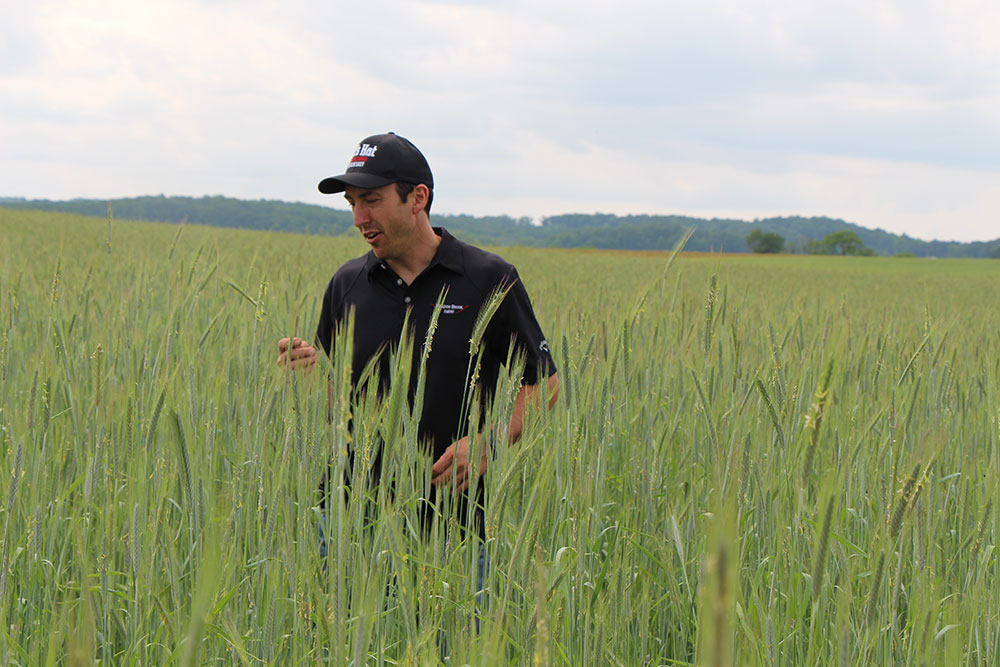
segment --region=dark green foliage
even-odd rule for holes
[[[832,254],[847,255],[859,255],[865,247],[864,244],[855,232],[847,230],[843,230],[829,235],[824,239],[824,244],[833,250]]]
[[[764,232],[756,228],[748,234],[746,238],[747,245],[753,253],[768,254],[773,254],[780,253],[783,249],[785,245],[785,239],[781,235],[771,232]]]
[[[330,235],[341,234],[353,229],[352,215],[347,211],[339,211],[316,205],[269,200],[243,200],[219,196],[189,197],[168,197],[160,195],[110,200],[77,199],[66,201],[34,200],[0,200],[0,205],[10,208],[41,210],[107,217],[110,209],[114,219],[201,224],[222,227],[232,227]]]
[[[693,251],[726,252],[746,252],[749,234],[777,235],[785,238],[784,252],[816,252],[825,237],[840,231],[851,231],[871,252],[883,255],[910,253],[918,257],[987,257],[1000,252],[998,241],[967,243],[919,240],[826,217],[777,217],[748,221],[718,218],[708,219],[674,215],[618,215],[600,213],[552,215],[533,225],[531,219],[506,216],[432,215],[432,224],[444,226],[463,239],[480,244],[635,250],[670,250],[689,228],[696,230],[684,249]],[[0,207],[56,211],[106,218],[110,202],[114,219],[177,222],[327,235],[354,233],[351,212],[325,206],[269,200],[241,200],[219,196],[193,197],[168,197],[161,195],[110,200],[86,200],[55,201],[0,198]]]
[[[873,249],[866,246],[856,232],[844,229],[829,234],[821,241],[809,241],[806,246],[808,254],[867,256],[873,256],[877,254]]]
[[[996,245],[989,254],[989,258],[1000,259],[1000,244]]]

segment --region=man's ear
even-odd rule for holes
[[[425,209],[429,196],[429,188],[423,184],[417,184],[411,194],[409,202],[413,214],[416,214]]]

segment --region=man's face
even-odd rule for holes
[[[416,230],[416,219],[411,206],[401,200],[394,183],[374,189],[364,189],[348,186],[345,191],[345,198],[352,209],[355,225],[369,244],[377,258],[381,260],[390,260],[399,258],[405,253]]]

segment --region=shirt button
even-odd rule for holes
[[[386,267],[385,263],[381,263],[380,265],[382,269],[386,269]]]
[[[396,284],[401,286],[403,283],[402,279],[397,278]]]
[[[404,298],[404,302],[408,305],[411,301],[411,297],[409,296],[405,296]]]

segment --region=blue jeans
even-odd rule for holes
[[[485,585],[485,580],[489,565],[489,560],[485,544],[480,544],[477,565],[477,591],[476,595],[477,603],[477,609],[475,621],[477,636],[480,632],[480,616],[486,610],[487,604]]]

